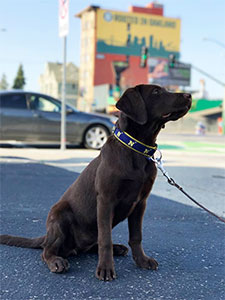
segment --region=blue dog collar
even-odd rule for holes
[[[147,157],[152,157],[157,149],[157,145],[155,146],[149,146],[144,144],[132,137],[127,133],[116,128],[114,131],[114,136],[123,144],[134,151]]]

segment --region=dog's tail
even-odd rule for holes
[[[43,248],[44,243],[45,239],[46,236],[42,236],[37,238],[25,238],[16,236],[4,235],[0,235],[0,244],[4,244],[9,246],[13,246],[25,248],[30,248],[39,249]]]

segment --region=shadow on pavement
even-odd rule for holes
[[[159,271],[142,270],[136,267],[129,252],[127,257],[115,257],[115,263],[118,279],[113,282],[99,282],[94,275],[97,262],[97,255],[91,254],[69,258],[70,266],[69,272],[64,274],[51,274],[40,258],[41,251],[29,249],[1,246],[1,300],[46,299],[50,300],[73,299],[187,299],[217,299],[224,299],[224,277],[225,273],[224,240],[224,225],[218,222],[214,218],[198,209],[163,198],[151,194],[143,223],[143,245],[146,253],[157,259],[159,263]],[[45,221],[50,208],[79,174],[59,168],[33,163],[20,164],[12,163],[4,164],[0,165],[1,179],[1,232],[29,237],[36,237],[45,233]],[[128,237],[127,222],[125,221],[117,226],[113,231],[113,242],[127,244]]]
[[[34,143],[19,142],[15,141],[16,142],[1,142],[0,144],[0,148],[25,148],[30,149],[28,148],[45,149],[60,149],[60,143],[56,144],[52,143],[42,143],[38,144]],[[80,149],[85,148],[81,145],[76,145],[70,144],[65,146],[67,147],[65,148],[70,149]]]
[[[55,164],[55,163],[60,165],[61,164],[65,165],[81,163],[84,164],[89,163],[92,159],[93,161],[93,157],[74,157],[72,158],[59,159],[45,160],[41,162],[44,162],[46,164]],[[41,161],[37,159],[26,158],[28,157],[9,156],[0,156],[0,159],[4,159],[4,160],[8,159],[19,160],[28,160],[31,162],[38,163]]]

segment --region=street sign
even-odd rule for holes
[[[69,29],[69,0],[59,0],[59,35],[60,37],[64,37],[68,35]]]

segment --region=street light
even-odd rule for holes
[[[210,41],[220,46],[225,49],[225,44],[223,44],[223,43],[212,38],[209,38],[205,37],[204,36],[203,41]]]

